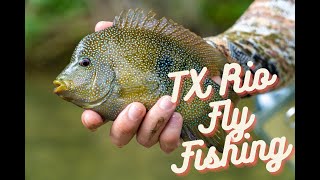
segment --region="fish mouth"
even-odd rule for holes
[[[84,102],[84,100],[67,97],[65,96],[66,94],[65,92],[70,89],[68,87],[72,88],[72,82],[70,82],[67,80],[54,80],[53,83],[56,87],[54,90],[54,93],[61,97],[63,99],[67,101],[71,102],[80,107],[86,109],[91,109],[102,104],[103,103],[108,100],[109,96],[112,94],[114,87],[113,85],[115,78],[114,76],[113,79],[111,81],[109,88],[108,87],[105,93],[101,98],[88,102]]]
[[[69,98],[65,96],[66,92],[70,89],[67,87],[70,87],[71,83],[71,82],[66,81],[58,79],[56,80],[54,80],[53,83],[55,87],[53,91],[53,93],[57,94],[58,96],[67,101],[72,101],[72,98]]]
[[[66,83],[64,81],[60,80],[54,80],[53,83],[55,86],[55,88],[53,92],[56,94],[58,94],[58,95],[64,92],[68,89]]]

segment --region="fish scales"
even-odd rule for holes
[[[203,67],[207,67],[210,73],[203,82],[205,89],[209,84],[213,87],[214,93],[208,100],[202,100],[195,96],[191,104],[181,100],[176,109],[184,118],[181,137],[185,141],[203,139],[208,147],[215,146],[220,153],[223,149],[226,133],[219,124],[218,129],[212,137],[206,137],[197,130],[199,124],[203,124],[207,127],[211,123],[208,115],[212,110],[208,104],[213,101],[217,101],[229,98],[236,105],[240,97],[230,89],[226,98],[222,98],[218,93],[220,86],[210,78],[214,76],[220,76],[225,63],[238,62],[245,70],[249,69],[245,63],[252,61],[256,68],[251,73],[262,67],[279,76],[280,82],[278,88],[290,83],[294,78],[294,17],[291,12],[294,7],[294,1],[274,1],[256,0],[248,9],[232,27],[223,33],[216,36],[202,38],[186,29],[172,20],[168,20],[164,17],[158,20],[155,13],[150,10],[147,14],[141,9],[122,11],[120,15],[115,17],[112,27],[90,34],[82,39],[73,53],[70,64],[60,73],[54,83],[56,87],[54,92],[64,99],[84,108],[93,110],[100,114],[105,120],[114,120],[125,107],[132,102],[137,101],[143,103],[148,111],[162,95],[171,95],[174,83],[167,75],[172,72],[195,69],[199,74]],[[192,86],[192,80],[189,78],[184,81],[181,97],[184,97]],[[260,12],[255,8],[261,8]]]

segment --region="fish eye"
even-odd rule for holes
[[[82,59],[79,63],[79,65],[85,67],[89,65],[90,65],[91,61],[89,60],[91,59],[86,58]]]

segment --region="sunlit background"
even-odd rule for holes
[[[182,161],[180,154],[185,150],[181,147],[169,155],[163,153],[157,145],[149,149],[144,148],[134,140],[122,148],[117,148],[110,142],[109,135],[110,123],[106,124],[97,131],[93,133],[83,127],[80,118],[83,110],[53,94],[53,80],[69,62],[72,52],[79,41],[86,35],[93,32],[95,24],[101,20],[111,20],[124,9],[133,8],[153,9],[160,17],[165,16],[174,20],[194,32],[203,37],[215,35],[229,28],[247,8],[253,0],[131,0],[72,0],[68,1],[62,0],[28,0],[26,4],[25,28],[26,48],[26,92],[25,96],[26,104],[26,147],[25,151],[26,163],[25,175],[28,180],[97,180],[116,179],[137,179],[141,180],[158,179],[197,179],[201,180],[216,179],[257,179],[261,180],[278,179],[294,179],[294,161],[288,162],[281,173],[276,176],[271,175],[265,168],[265,164],[261,161],[254,167],[235,168],[232,164],[229,169],[219,172],[209,172],[202,174],[192,168],[189,174],[183,177],[176,176],[170,169],[171,164],[181,165]],[[279,106],[261,114],[257,129],[252,134],[256,133],[256,138],[267,140],[274,137],[286,136],[290,143],[294,143],[294,127],[283,116],[294,104],[293,96],[275,104]],[[259,113],[259,100],[254,97],[242,101],[239,106],[247,105],[251,111]]]

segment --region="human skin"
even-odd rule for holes
[[[175,111],[176,106],[170,101],[171,97],[167,95],[160,98],[154,106],[147,112],[143,104],[138,102],[134,102],[128,105],[118,116],[113,122],[110,131],[109,137],[111,138],[111,142],[118,147],[122,147],[129,143],[136,134],[136,139],[138,143],[147,148],[149,148],[158,143],[159,143],[161,149],[166,153],[170,153],[176,149],[181,143],[180,136],[183,120],[181,115]],[[91,110],[85,110],[82,115],[81,119],[84,126],[93,132],[105,123],[99,114]],[[95,31],[102,30],[112,26],[112,22],[106,21],[99,21],[95,27]],[[155,129],[159,118],[164,118],[164,122],[160,126],[153,137],[150,140],[148,134]]]

